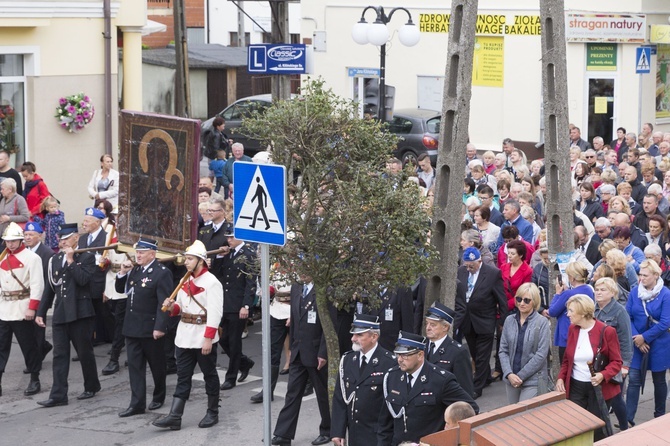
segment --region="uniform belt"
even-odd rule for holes
[[[2,299],[6,301],[13,301],[22,300],[30,297],[30,289],[26,290],[6,291],[2,291],[0,295],[1,295]]]
[[[110,270],[115,273],[119,272],[121,268],[121,264],[116,264],[112,263],[110,267]]]
[[[207,321],[207,315],[205,314],[198,314],[182,313],[181,316],[181,322],[198,325],[205,324]]]
[[[289,295],[275,295],[274,299],[278,301],[279,302],[286,303],[290,303],[291,299],[290,293]]]

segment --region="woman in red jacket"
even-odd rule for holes
[[[515,296],[518,289],[522,284],[531,282],[532,278],[532,270],[529,265],[525,262],[527,254],[526,244],[519,240],[511,240],[507,245],[507,251],[508,263],[503,263],[500,268],[508,304],[508,311],[512,311],[516,308],[515,301]]]
[[[608,413],[602,414],[596,399],[595,386],[601,386],[603,397],[609,408],[611,399],[621,392],[620,385],[610,380],[618,374],[622,366],[622,361],[619,343],[616,330],[595,319],[594,315],[595,305],[591,297],[578,293],[567,301],[567,314],[571,322],[569,329],[567,344],[561,367],[556,384],[556,391],[566,392],[568,399],[602,419],[609,417]],[[609,361],[602,370],[591,376],[588,364],[594,360],[602,336],[601,352]],[[604,428],[594,431],[595,442],[606,437]]]
[[[27,203],[30,212],[33,217],[40,213],[40,207],[43,200],[51,195],[48,188],[43,180],[36,172],[36,167],[34,163],[30,162],[24,162],[20,168],[20,172],[26,182],[23,191],[23,196]]]

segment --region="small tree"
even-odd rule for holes
[[[328,309],[328,302],[338,308],[345,308],[365,295],[372,306],[379,305],[378,291],[383,287],[392,289],[413,283],[417,277],[429,270],[435,254],[427,242],[430,228],[423,198],[415,184],[406,182],[401,175],[391,175],[385,171],[385,162],[392,154],[397,138],[375,121],[357,119],[357,105],[351,101],[342,99],[325,89],[322,81],[308,81],[297,98],[276,103],[262,114],[255,114],[244,122],[243,132],[270,145],[273,162],[287,166],[287,171],[299,173],[299,181],[289,187],[288,219],[289,241],[285,247],[271,249],[273,260],[294,277],[304,276],[311,277],[315,285],[318,313],[323,327],[328,349],[329,394],[332,398],[340,355],[337,336]]]

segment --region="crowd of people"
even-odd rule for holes
[[[555,285],[556,295],[549,296],[549,262],[545,224],[546,185],[542,160],[528,161],[511,139],[504,139],[501,153],[485,152],[481,158],[471,143],[467,149],[457,291],[453,310],[438,302],[424,309],[425,279],[419,278],[413,287],[379,290],[380,306],[372,308],[364,299],[343,310],[330,309],[342,353],[332,407],[328,406],[326,345],[311,277],[291,281],[276,274],[271,294],[271,390],[281,374],[288,374],[288,390],[273,433],[272,445],[290,445],[295,435],[303,395],[315,391],[321,420],[313,444],[399,444],[432,433],[480,411],[476,401],[493,382],[503,381],[510,404],[556,389],[592,413],[609,420],[606,406],[611,407],[622,431],[633,425],[647,370],[653,372],[655,416],[664,415],[667,393],[666,370],[670,365],[670,304],[669,230],[666,214],[670,209],[670,133],[653,132],[647,123],[638,136],[619,128],[619,137],[606,146],[599,137],[590,144],[572,126],[570,154],[574,205],[574,246]],[[93,347],[109,342],[109,363],[100,371],[104,375],[118,374],[126,349],[130,392],[129,406],[117,415],[127,417],[162,408],[167,396],[166,375],[178,374],[169,414],[153,422],[154,426],[178,430],[190,393],[196,363],[206,379],[207,409],[198,427],[209,428],[218,422],[220,391],[229,391],[246,379],[255,362],[243,353],[243,342],[258,302],[256,246],[234,238],[232,223],[232,163],[246,158],[243,146],[222,134],[226,122],[217,122],[220,136],[209,163],[211,174],[200,179],[198,193],[198,240],[183,253],[183,263],[158,261],[156,240],[141,236],[132,255],[106,248],[115,243],[119,177],[110,155],[104,155],[87,188],[93,206],[85,208],[81,227],[67,221],[33,163],[23,163],[19,173],[8,167],[8,155],[0,151],[0,230],[5,251],[0,256],[0,385],[14,335],[18,341],[31,379],[24,395],[41,393],[40,373],[43,360],[53,350],[53,385],[47,399],[37,403],[45,407],[68,405],[68,376],[71,360],[79,361],[85,381],[80,400],[94,397],[101,389]],[[435,171],[428,156],[421,155],[410,179],[419,185],[429,215],[435,188]],[[550,375],[550,345],[558,346],[561,369],[556,381]],[[223,383],[216,372],[218,346],[230,358]],[[390,175],[402,173],[402,163],[394,158],[386,164]],[[146,364],[153,380],[152,398],[147,405]],[[45,339],[46,324],[51,325],[52,344]],[[261,403],[266,395],[252,395],[251,403]],[[557,319],[552,339],[549,318]],[[596,438],[613,433],[609,425]],[[75,345],[76,357],[70,358],[70,344]]]
[[[670,306],[665,306],[670,282],[668,211],[670,192],[670,134],[656,131],[646,122],[638,135],[619,127],[616,138],[608,145],[598,136],[590,143],[582,139],[580,129],[571,124],[569,153],[575,230],[571,250],[559,257],[562,273],[555,284],[556,295],[549,295],[549,262],[546,228],[546,184],[543,160],[527,161],[526,156],[510,139],[503,140],[501,153],[485,152],[480,158],[474,145],[468,144],[464,182],[461,242],[454,336],[459,342],[464,336],[474,364],[474,398],[479,397],[488,384],[503,379],[510,404],[556,388],[567,393],[568,398],[606,421],[610,408],[616,416],[620,431],[634,425],[641,387],[650,369],[654,385],[654,418],[665,414],[667,391],[666,371],[670,366],[666,343],[670,341]],[[435,188],[435,170],[429,163],[419,162],[415,172],[408,173],[426,197],[429,215]],[[549,371],[551,345],[558,346],[560,374],[554,383]],[[612,434],[612,426],[596,433],[596,439]],[[552,340],[548,321],[555,317],[556,327]],[[495,368],[490,369],[491,353],[495,358]],[[598,405],[598,394],[604,401],[605,408]]]

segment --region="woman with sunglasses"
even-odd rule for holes
[[[509,404],[513,404],[536,396],[538,392],[538,382],[541,374],[546,373],[548,356],[550,345],[550,324],[548,319],[537,313],[540,303],[540,294],[537,286],[532,283],[525,283],[520,286],[516,293],[515,301],[518,312],[509,315],[505,321],[502,333],[499,355]]]

